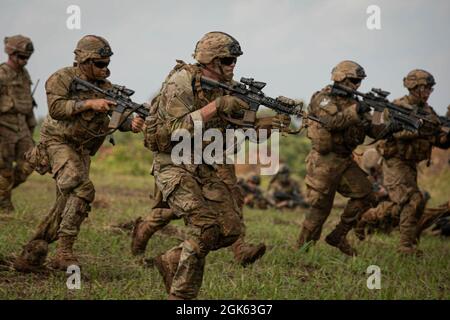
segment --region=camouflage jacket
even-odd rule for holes
[[[321,154],[328,154],[330,151],[343,156],[349,156],[356,147],[364,142],[366,135],[376,137],[385,125],[376,125],[372,123],[372,116],[367,112],[363,114],[358,113],[357,101],[349,96],[338,96],[331,94],[331,86],[328,86],[323,89],[312,96],[309,107],[309,112],[320,119],[325,125],[312,121],[308,121],[308,137],[312,142],[312,148]]]
[[[84,80],[88,80],[78,67],[67,67],[59,70],[50,76],[45,85],[49,112],[43,123],[41,130],[41,142],[45,144],[54,142],[70,144],[77,150],[86,150],[93,156],[106,138],[102,134],[106,132],[110,120],[107,113],[96,112],[92,110],[76,113],[76,102],[91,99],[105,98],[99,93],[76,86],[73,81],[74,77],[78,77]],[[108,89],[113,85],[107,80],[94,83],[102,89]],[[124,123],[120,129],[122,131],[131,131],[131,119]]]
[[[19,71],[15,70],[6,63],[0,64],[0,126],[9,129],[13,135],[22,134],[26,135],[31,133],[36,125],[36,120],[33,111],[33,101],[31,93],[31,86],[32,82],[28,72],[25,68]]]
[[[146,145],[157,144],[156,158],[164,158],[170,162],[170,153],[174,143],[170,140],[173,133],[180,129],[184,129],[193,135],[194,129],[194,121],[201,124],[203,130],[214,128],[222,129],[226,127],[226,122],[217,116],[205,123],[202,122],[202,118],[200,113],[200,109],[216,99],[216,98],[225,94],[223,90],[219,89],[209,90],[203,90],[200,85],[200,81],[201,71],[199,65],[188,65],[179,60],[177,65],[171,72],[164,82],[157,97],[153,99],[150,112],[151,116],[146,119]]]
[[[415,162],[419,162],[423,160],[429,160],[431,156],[432,146],[442,146],[441,139],[445,138],[445,133],[435,130],[418,129],[420,130],[416,132],[412,132],[404,130],[395,133],[389,138],[380,142],[378,148],[381,154],[386,158],[395,157],[404,160]],[[404,97],[394,100],[393,104],[409,109],[419,108],[417,106],[412,104],[412,99],[409,95]],[[422,107],[422,111],[424,111],[428,114],[427,118],[438,127],[439,121],[438,117],[432,107],[427,104]]]

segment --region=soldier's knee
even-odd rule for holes
[[[319,209],[326,209],[329,205],[329,195],[309,187],[308,186],[306,193],[306,198],[309,205],[314,208]]]
[[[57,186],[60,191],[64,194],[68,194],[72,192],[73,188],[74,189],[82,183],[84,177],[83,177],[82,173],[76,170],[72,170],[68,167],[64,166],[57,174],[56,179]]]
[[[201,258],[206,256],[209,252],[210,251],[218,249],[220,246],[220,239],[221,233],[220,226],[216,225],[212,225],[205,228],[202,228],[201,233],[199,239],[199,245],[198,256]]]
[[[93,183],[89,180],[85,181],[83,181],[80,185],[76,187],[73,191],[76,196],[82,199],[83,199],[89,203],[92,203],[95,197],[95,189]]]

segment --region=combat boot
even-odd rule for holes
[[[165,253],[158,256],[154,258],[153,262],[162,277],[167,292],[169,295],[173,279],[179,263],[182,248],[177,248]]]
[[[401,245],[397,250],[400,254],[408,256],[413,256],[422,257],[423,255],[423,251],[419,249],[415,246],[407,246]]]
[[[347,233],[348,233],[351,228],[351,226],[346,225],[341,222],[335,227],[335,228],[325,239],[325,240],[328,244],[337,248],[342,252],[347,255],[352,256],[356,256],[357,254],[356,250],[355,249],[351,247],[346,238]]]
[[[15,210],[15,209],[11,201],[11,199],[5,198],[0,198],[0,213],[5,214],[10,214],[14,212]]]
[[[304,227],[302,227],[302,229],[297,240],[296,245],[296,249],[301,249],[306,243],[307,245],[305,249],[306,253],[308,251],[312,244],[312,232],[308,229]]]
[[[13,266],[16,271],[28,273],[29,272],[40,272],[45,271],[44,264],[47,256],[48,250],[48,243],[43,240],[34,240],[26,244],[23,249],[20,255],[14,260]]]
[[[257,245],[245,243],[244,242],[238,243],[240,239],[233,244],[232,249],[236,261],[245,267],[253,263],[264,255],[266,250],[266,247],[264,243],[261,243]]]
[[[134,256],[142,255],[145,253],[146,247],[150,238],[155,232],[151,227],[149,222],[143,221],[141,217],[138,217],[135,222],[132,234],[131,251]]]
[[[73,245],[76,238],[75,236],[63,236],[59,238],[55,257],[52,260],[49,265],[52,268],[57,270],[66,271],[70,265],[75,265],[79,266],[79,262],[73,252]]]

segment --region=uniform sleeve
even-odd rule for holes
[[[185,70],[181,70],[173,75],[168,81],[163,91],[161,99],[162,99],[162,103],[165,107],[165,117],[168,122],[168,129],[171,134],[178,129],[185,129],[192,133],[194,128],[194,121],[202,121],[202,120],[199,110],[195,110],[194,103],[194,95],[192,87],[192,76]]]
[[[27,113],[26,119],[28,127],[30,130],[30,132],[33,132],[35,127],[36,127],[37,123],[37,121],[33,111],[31,111],[28,115]]]
[[[71,119],[75,114],[75,105],[77,101],[69,98],[70,77],[64,77],[56,72],[47,80],[46,85],[47,102],[48,104],[49,114],[53,119],[58,120],[64,120]]]
[[[0,86],[2,86],[6,84],[8,80],[8,76],[4,69],[2,68],[0,68]]]
[[[345,129],[359,122],[360,118],[357,111],[357,107],[356,103],[342,111],[339,111],[337,106],[331,97],[327,95],[319,95],[311,100],[310,109],[314,115],[316,115],[320,120],[324,122],[325,128],[329,131],[340,131]]]

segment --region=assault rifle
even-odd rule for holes
[[[116,105],[112,111],[111,115],[111,119],[108,126],[109,129],[116,129],[122,125],[125,121],[132,113],[136,113],[140,117],[144,119],[149,115],[149,111],[143,104],[139,104],[132,101],[130,97],[134,94],[134,91],[123,86],[115,85],[110,89],[102,89],[91,83],[76,77],[74,79],[75,84],[83,88],[95,91],[104,95],[107,99],[112,101],[116,103]]]
[[[256,81],[252,78],[248,78],[242,77],[239,82],[231,84],[227,84],[205,77],[201,77],[201,84],[204,89],[210,90],[216,88],[220,88],[224,90],[229,94],[237,97],[246,102],[250,108],[249,110],[244,110],[243,119],[227,118],[230,122],[244,127],[253,127],[256,120],[256,113],[260,105],[262,105],[279,113],[303,118],[307,118],[317,122],[322,123],[320,119],[311,115],[306,114],[303,110],[303,104],[299,105],[293,106],[276,99],[266,96],[261,90],[267,85],[264,82]]]
[[[387,97],[390,93],[381,89],[377,89],[373,88],[369,93],[362,93],[356,90],[354,90],[338,84],[334,84],[332,87],[332,93],[337,95],[346,96],[350,95],[363,98],[358,102],[363,109],[369,108],[382,113],[386,108],[389,112],[391,121],[395,122],[401,125],[403,129],[414,132],[424,125],[427,122],[431,122],[427,118],[424,113],[419,113],[414,110],[410,110],[396,105],[390,102]]]

